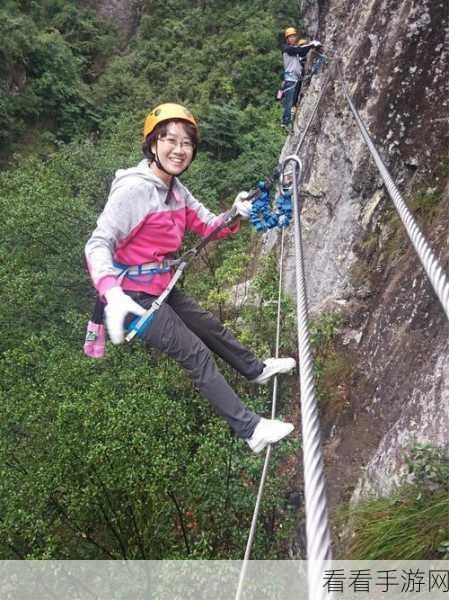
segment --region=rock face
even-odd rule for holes
[[[93,8],[96,12],[99,18],[106,20],[112,23],[123,36],[124,40],[128,39],[134,31],[137,25],[141,9],[143,4],[143,0],[84,0],[85,5]]]
[[[315,317],[325,311],[343,311],[345,322],[339,334],[340,347],[352,366],[350,392],[342,405],[333,406],[331,400],[322,413],[329,493],[331,508],[354,495],[354,500],[368,493],[388,494],[404,473],[404,454],[419,441],[449,448],[449,324],[418,259],[395,214],[395,210],[343,96],[342,85],[332,60],[306,90],[296,117],[295,134],[288,139],[283,155],[294,152],[325,80],[330,73],[331,81],[299,155],[304,163],[301,191],[303,236],[310,308]],[[426,0],[369,0],[365,2],[325,0],[303,3],[308,33],[321,39],[326,53],[335,58],[341,57],[348,90],[386,164],[409,205],[415,204],[417,217],[436,255],[449,273],[449,201],[447,149],[449,145],[448,83],[449,33],[446,2]],[[288,292],[295,295],[293,240],[289,241],[284,283]]]

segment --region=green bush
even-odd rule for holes
[[[2,409],[0,424],[0,555],[4,558],[64,559],[123,558],[171,559],[182,558],[240,558],[249,525],[261,466],[260,459],[249,452],[245,444],[232,438],[222,420],[211,415],[206,401],[199,397],[173,362],[154,354],[149,361],[140,347],[109,349],[107,359],[99,362],[89,361],[70,340],[64,341],[53,327],[42,336],[32,336],[22,347],[4,353],[0,362]],[[262,515],[276,515],[275,522],[262,523],[254,551],[254,557],[277,558],[282,551],[282,538],[277,535],[280,522],[288,530],[291,517],[283,508],[282,489],[287,485],[286,476],[278,476],[270,481],[262,506]],[[274,467],[288,451],[288,444],[275,453]],[[78,318],[73,324],[80,335],[81,322]]]
[[[10,152],[26,143],[39,143],[42,128],[53,132],[56,139],[67,141],[96,127],[99,118],[91,98],[92,93],[86,83],[94,80],[98,73],[97,63],[102,63],[113,46],[112,28],[97,21],[93,11],[53,0],[45,3],[23,3],[9,2],[0,11],[0,35],[2,42],[0,53],[0,113],[0,155],[7,157]]]
[[[447,451],[427,445],[419,445],[411,449],[407,461],[409,472],[414,478],[413,484],[400,487],[391,496],[363,500],[353,507],[341,509],[340,515],[351,531],[345,558],[361,560],[428,560],[436,558],[447,558],[449,545],[449,459]]]

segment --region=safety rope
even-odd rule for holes
[[[295,224],[296,272],[298,302],[297,307],[299,362],[299,376],[301,388],[301,402],[306,518],[309,600],[332,600],[332,595],[322,587],[322,581],[324,561],[331,560],[330,532],[328,522],[327,507],[318,415],[318,408],[315,396],[314,379],[308,328],[307,301],[304,272],[297,192],[299,184],[297,177],[297,170],[295,168],[293,190],[293,215]],[[271,445],[269,445],[266,454],[244,557],[240,574],[235,600],[240,600],[254,538],[263,490],[268,470],[268,465],[271,454]],[[282,272],[285,231],[282,227],[279,267],[279,281],[275,357],[279,356],[280,332],[280,314],[282,286]],[[329,83],[330,73],[326,79],[314,108],[296,150],[297,153],[302,145]],[[281,185],[285,179],[285,166],[290,159],[302,170],[301,161],[294,155],[286,158],[281,167],[275,170],[276,178],[280,175]],[[278,380],[274,377],[271,418],[275,418]]]
[[[329,600],[332,596],[322,585],[324,562],[332,559],[330,532],[329,528],[323,460],[321,446],[318,406],[315,394],[314,371],[308,324],[308,307],[301,231],[300,210],[298,195],[299,183],[302,167],[300,159],[295,155],[290,155],[284,159],[283,170],[291,160],[295,165],[293,176],[293,197],[294,233],[296,264],[297,321],[298,329],[299,372],[301,412],[306,521],[309,600]]]
[[[421,231],[413,215],[407,206],[384,163],[371,138],[366,127],[352,101],[348,93],[344,74],[339,61],[337,67],[341,80],[344,94],[364,140],[368,147],[390,196],[419,258],[425,270],[448,319],[449,319],[449,279]]]
[[[235,600],[240,600],[242,592],[255,533],[265,481],[267,476],[269,462],[271,455],[271,444],[269,444],[266,451],[263,469],[261,476],[249,534],[246,547],[238,584]],[[276,335],[275,352],[275,357],[279,358],[280,334],[281,312],[282,278],[282,268],[284,257],[284,246],[285,228],[282,228],[279,264],[278,294],[277,309]],[[275,375],[273,384],[272,401],[271,418],[274,419],[276,415],[277,396],[278,384],[278,377]]]

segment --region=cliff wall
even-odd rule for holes
[[[368,493],[388,494],[404,473],[404,458],[410,447],[420,441],[449,448],[449,324],[405,233],[342,94],[342,85],[330,62],[306,89],[296,117],[295,134],[289,137],[282,155],[293,152],[329,71],[332,80],[300,155],[305,165],[301,187],[303,232],[310,308],[314,317],[326,311],[339,311],[345,318],[338,337],[339,350],[350,368],[345,370],[345,382],[335,381],[335,401],[327,403],[321,414],[331,506]],[[380,0],[335,2],[331,0],[304,4],[307,34],[319,37],[328,56],[341,59],[349,91],[389,169],[443,265],[449,272],[448,101],[449,32],[446,2]],[[294,252],[291,239],[285,271],[286,290],[294,295]]]

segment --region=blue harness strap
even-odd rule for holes
[[[152,279],[155,274],[170,272],[173,261],[166,261],[160,264],[154,263],[147,263],[140,265],[128,265],[113,261],[113,267],[117,272],[118,278],[121,282],[125,277],[131,280],[138,280],[148,282]],[[141,317],[134,318],[127,327],[127,331],[135,336],[142,337],[154,318],[155,313],[151,313],[144,321]]]
[[[156,313],[162,305],[181,276],[188,263],[186,259],[182,259],[178,266],[168,285],[163,292],[159,295],[157,299],[153,301],[150,308],[142,316],[138,317],[131,322],[128,328],[128,334],[125,339],[128,342],[132,340],[134,336],[142,337],[147,328],[154,318]]]
[[[113,267],[117,270],[119,279],[127,278],[131,280],[139,279],[141,281],[149,282],[155,274],[170,272],[172,265],[167,263],[162,263],[159,265],[156,263],[148,263],[140,265],[128,265],[113,261]],[[146,277],[148,279],[142,279]]]
[[[136,335],[138,337],[143,337],[143,335],[150,325],[155,316],[155,313],[153,313],[147,317],[143,323],[139,327],[139,322],[141,318],[139,317],[134,318],[131,322],[127,327],[127,330],[129,333],[134,332],[133,335]]]

